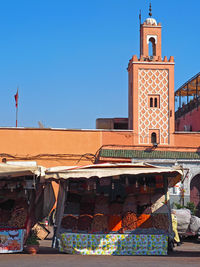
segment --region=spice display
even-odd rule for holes
[[[152,219],[153,223],[153,227],[157,229],[167,230],[166,231],[169,229],[169,222],[168,215],[166,214],[153,214]]]
[[[119,215],[110,215],[108,221],[108,225],[109,231],[119,231],[122,227],[122,217]]]
[[[8,221],[8,225],[11,227],[22,228],[24,227],[27,219],[27,212],[25,208],[15,208],[12,213],[10,220]]]
[[[77,229],[78,221],[78,217],[72,215],[68,215],[64,217],[63,218],[61,222],[61,226],[66,229],[76,230]]]
[[[138,228],[142,228],[146,229],[151,228],[153,227],[153,223],[152,216],[147,214],[142,214],[138,217],[137,222],[137,226]]]
[[[136,229],[137,225],[137,216],[136,214],[131,212],[129,212],[125,213],[125,214],[122,221],[122,226],[125,231],[133,230]]]
[[[137,211],[137,205],[135,196],[129,195],[125,200],[124,204],[123,205],[123,211],[124,213],[130,211],[136,213]]]
[[[88,214],[83,214],[85,215],[80,215],[78,221],[78,230],[83,231],[89,231],[91,230],[91,226],[93,218],[94,217]]]
[[[92,226],[92,231],[95,232],[107,232],[108,230],[108,217],[102,214],[96,214],[93,219]]]

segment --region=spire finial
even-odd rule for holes
[[[149,16],[152,17],[152,12],[151,3],[150,1],[149,10]]]

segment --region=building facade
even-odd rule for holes
[[[91,130],[86,130],[19,128],[0,128],[0,158],[2,162],[11,161],[35,161],[40,165],[47,167],[66,165],[71,166],[92,164],[96,162],[131,162],[142,161],[158,165],[170,166],[180,164],[184,169],[184,181],[180,188],[176,190],[176,188],[171,191],[171,197],[175,202],[182,201],[186,202],[191,200],[195,201],[197,208],[200,203],[200,189],[199,185],[200,173],[200,132],[178,131],[175,130],[174,84],[174,58],[162,57],[161,50],[162,44],[161,33],[162,29],[161,24],[150,16],[140,26],[140,56],[134,55],[129,62],[128,67],[128,78],[129,102],[128,118],[102,119],[97,120],[97,129]],[[180,195],[180,190],[184,191],[184,195]]]
[[[147,145],[154,143],[164,145],[171,145],[173,142],[172,134],[174,133],[174,59],[172,56],[168,61],[166,57],[162,60],[161,48],[162,44],[161,33],[162,28],[160,23],[157,24],[156,20],[150,17],[146,19],[144,23],[140,25],[140,55],[139,60],[135,54],[130,61],[128,66],[129,102],[129,129],[134,130],[135,136],[134,144]]]

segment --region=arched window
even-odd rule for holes
[[[150,107],[153,107],[153,97],[151,97],[150,100]]]
[[[149,40],[149,56],[156,56],[156,42],[154,38],[152,36]]]
[[[154,131],[151,135],[151,143],[153,144],[157,144],[157,136],[155,132]]]
[[[157,102],[157,98],[155,98],[154,101],[154,107],[157,107],[158,103]]]

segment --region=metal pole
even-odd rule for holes
[[[198,76],[196,79],[196,100],[197,104],[196,102],[197,108],[198,111],[198,96],[197,98],[198,92]]]
[[[18,125],[18,106],[17,104],[16,111],[16,128]]]

